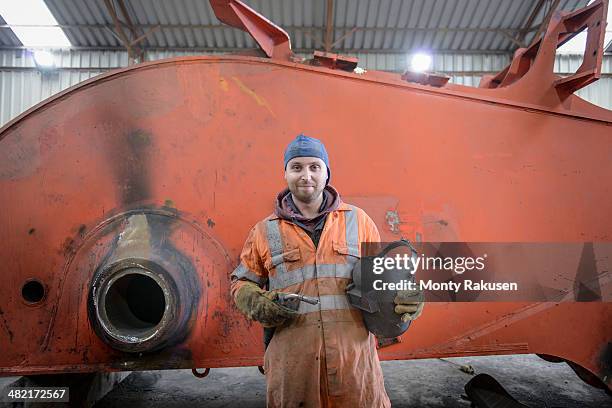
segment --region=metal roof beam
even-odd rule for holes
[[[552,4],[549,9],[532,40],[530,45],[531,45],[538,41],[540,36],[546,29],[550,20],[560,1],[561,0],[552,0]]]
[[[524,41],[526,36],[528,32],[527,30],[531,27],[535,19],[541,10],[544,5],[546,0],[539,0],[523,26],[523,28],[516,39],[520,47],[525,47]]]
[[[520,48],[521,47],[523,46],[522,43],[513,36],[512,37],[511,33],[504,30],[500,30],[500,34],[501,34],[505,37],[511,41]]]
[[[105,5],[113,21],[114,25],[114,31],[119,37],[122,43],[127,50],[128,56],[129,66],[135,63],[138,57],[135,53],[131,45],[131,42],[123,30],[123,28],[120,23],[119,17],[112,0],[104,0]]]
[[[333,23],[334,16],[334,4],[333,0],[327,0],[326,20],[325,35],[325,48],[324,46],[326,52],[331,52],[332,46],[333,37],[334,29],[334,21]]]
[[[124,0],[117,0],[118,4],[123,16],[126,23],[132,35],[133,40],[134,39],[139,37],[138,33],[131,19],[126,7]]]
[[[528,33],[537,30],[539,26],[535,26],[525,30],[521,28],[424,28],[420,28],[416,27],[412,28],[371,27],[358,27],[357,30],[362,31],[386,31],[395,33],[400,32],[441,32],[445,33],[466,32],[492,32],[496,33],[505,32],[511,32],[513,33],[524,32]],[[180,24],[137,24],[134,28],[147,29],[176,29],[233,29],[226,25]],[[30,25],[12,25],[2,24],[0,29],[9,29],[12,27],[58,27],[64,29],[105,29],[109,28],[114,29],[114,25],[102,24],[62,24],[50,26]],[[288,31],[311,32],[314,30],[325,30],[327,27],[307,26],[286,26],[282,28]],[[120,21],[120,25],[124,24]]]

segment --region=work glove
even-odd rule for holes
[[[278,298],[279,291],[265,291],[256,284],[252,282],[245,281],[236,294],[235,298],[235,302],[239,310],[249,318],[258,321],[265,327],[276,327],[282,324],[288,319],[295,317],[299,313],[281,305],[277,304],[274,300]]]
[[[394,299],[395,306],[394,310],[396,314],[400,314],[403,322],[413,321],[420,316],[424,307],[424,296],[422,290],[402,290],[398,291]]]

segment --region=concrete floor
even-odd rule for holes
[[[612,407],[612,398],[602,390],[596,389],[582,382],[565,363],[549,363],[534,355],[498,356],[382,362],[387,391],[395,408],[420,407],[424,408],[469,407],[470,402],[463,399],[465,383],[473,376],[460,370],[460,365],[472,365],[476,374],[488,373],[497,379],[514,397],[531,407],[582,407],[593,408]],[[201,379],[194,377],[189,370],[150,371],[133,373],[95,406],[96,408],[129,406],[134,408],[181,407],[235,407],[246,408],[265,407],[265,378],[256,367],[242,368],[212,369],[208,377]]]

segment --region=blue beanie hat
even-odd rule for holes
[[[287,147],[284,154],[284,165],[285,171],[288,162],[292,159],[298,157],[315,157],[321,159],[326,165],[328,174],[327,185],[331,176],[330,172],[328,155],[324,145],[320,140],[301,134],[300,133]]]

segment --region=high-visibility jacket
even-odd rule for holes
[[[241,262],[233,273],[232,294],[236,293],[244,279],[287,293],[296,293],[319,298],[318,306],[301,302],[297,317],[278,327],[265,353],[264,368],[266,374],[268,407],[391,407],[386,393],[374,336],[367,331],[360,311],[350,306],[344,290],[350,281],[353,265],[360,257],[360,242],[380,242],[380,236],[374,223],[362,209],[341,202],[338,209],[329,213],[317,248],[304,230],[291,222],[272,215],[257,224],[250,232],[240,257]]]

